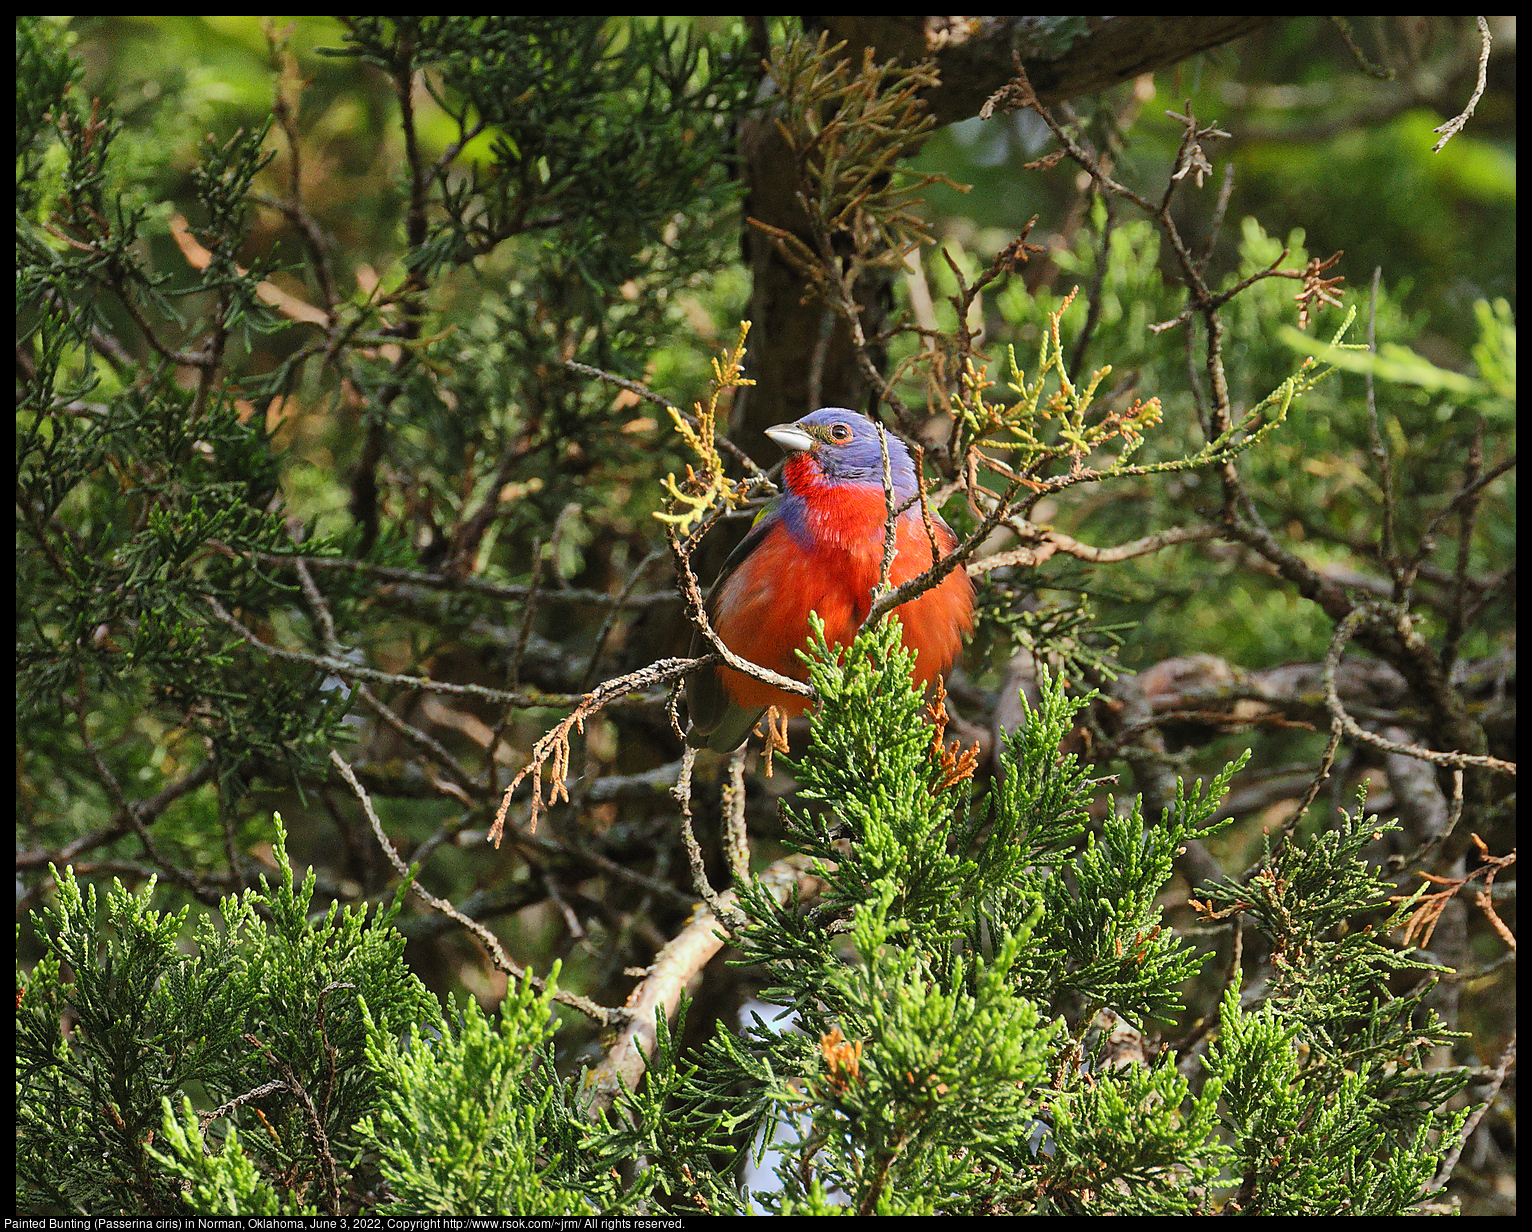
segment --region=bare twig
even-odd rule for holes
[[[1513,453],[1486,471],[1472,477],[1465,475],[1464,483],[1445,506],[1434,515],[1421,532],[1418,549],[1406,566],[1406,588],[1411,587],[1427,556],[1436,549],[1435,535],[1444,523],[1467,504],[1476,500],[1485,488],[1517,465],[1517,455]]]
[[[1031,543],[975,560],[966,567],[970,576],[979,576],[994,569],[1012,566],[1035,567],[1058,553],[1092,563],[1113,563],[1149,554],[1180,543],[1204,541],[1219,536],[1217,527],[1171,527],[1130,542],[1109,547],[1099,547],[1081,542],[1059,531],[1037,527],[1017,516],[1003,519],[1003,524]]]
[[[1385,618],[1383,605],[1368,602],[1357,606],[1337,626],[1326,655],[1323,681],[1326,703],[1335,722],[1353,739],[1391,753],[1401,754],[1450,768],[1476,767],[1514,776],[1516,772],[1516,764],[1492,757],[1458,752],[1445,752],[1390,740],[1365,730],[1345,711],[1336,689],[1336,672],[1344,649],[1361,625]]]
[[[589,698],[591,694],[568,694],[545,692],[534,689],[514,691],[497,690],[478,685],[453,683],[380,671],[330,656],[287,650],[263,641],[236,619],[214,597],[206,596],[205,601],[215,616],[253,647],[274,658],[304,664],[333,673],[347,680],[366,680],[445,694],[472,697],[497,704],[528,708],[578,706]],[[638,698],[638,704],[649,704],[658,699],[651,697]]]
[[[680,807],[682,823],[682,835],[688,858],[694,886],[716,919],[731,932],[738,932],[746,924],[743,915],[731,906],[724,903],[709,882],[706,871],[704,857],[694,831],[690,801],[692,772],[697,751],[688,745],[683,751],[680,776],[672,793]]]
[[[746,748],[742,745],[730,756],[728,776],[723,788],[722,799],[725,828],[725,845],[729,856],[731,873],[736,886],[744,884],[749,876],[750,852],[745,819],[746,797],[744,779]]]
[[[100,781],[143,846],[146,853],[166,875],[185,886],[202,902],[209,905],[217,905],[221,897],[217,889],[189,871],[181,868],[161,854],[149,833],[140,812],[138,803],[129,799],[122,785],[102,756],[90,732],[85,709],[86,687],[82,672],[78,685],[78,695],[70,702],[76,716],[78,737],[90,757]]]
[[[883,591],[871,605],[861,627],[865,628],[883,616],[938,585],[953,569],[965,566],[994,529],[1009,512],[1011,503],[1023,485],[1021,479],[1013,481],[980,522],[977,528],[949,554],[936,560],[930,568],[896,588]]]
[[[488,927],[462,913],[450,902],[430,894],[413,876],[386,835],[369,797],[350,767],[335,751],[331,749],[330,760],[351,788],[362,806],[379,844],[395,869],[421,900],[467,929],[484,944],[497,968],[515,979],[526,979],[541,992],[546,990],[545,982],[523,969],[508,957],[498,939]],[[621,1013],[601,1006],[580,995],[559,988],[553,994],[555,999],[580,1011],[604,1027],[614,1026],[622,1021]]]
[[[263,563],[291,567],[300,561],[310,568],[320,570],[339,570],[361,574],[388,584],[399,584],[434,590],[467,590],[508,602],[520,602],[527,598],[531,590],[527,584],[503,584],[472,576],[462,577],[446,571],[426,571],[379,565],[348,557],[321,557],[251,551],[242,554]],[[672,590],[618,599],[608,592],[577,588],[569,588],[543,592],[542,601],[608,606],[615,604],[629,608],[644,608],[674,604],[682,601]],[[216,540],[208,540],[213,547],[223,547]]]
[[[1467,628],[1467,582],[1479,497],[1477,493],[1460,503],[1458,543],[1448,620],[1442,643],[1443,670],[1450,675],[1458,653],[1460,642]],[[1476,422],[1465,467],[1464,489],[1472,489],[1482,467],[1484,424],[1481,416]]]
[[[198,1113],[199,1125],[204,1129],[214,1120],[224,1117],[244,1104],[253,1100],[262,1098],[288,1088],[285,1080],[273,1080],[235,1097],[215,1109]]]
[[[1087,311],[1085,320],[1073,345],[1067,371],[1068,378],[1072,381],[1077,380],[1088,346],[1100,319],[1101,301],[1112,238],[1117,222],[1117,217],[1108,199],[1102,198],[1105,215],[1105,221],[1096,247],[1099,254],[1087,298]]]
[[[1485,17],[1477,15],[1476,19],[1481,38],[1481,50],[1479,58],[1477,85],[1467,105],[1462,112],[1433,130],[1442,136],[1432,148],[1434,152],[1440,152],[1451,138],[1464,127],[1473,114],[1487,84],[1487,66],[1493,41]]]
[[[544,545],[539,537],[534,536],[532,548],[532,565],[527,597],[524,603],[522,620],[515,643],[508,675],[512,689],[519,687],[521,665],[532,624],[545,561]]]
[[[683,545],[672,526],[667,524],[667,533],[679,580],[687,606],[688,617],[727,666],[743,674],[788,692],[811,699],[816,698],[812,688],[805,682],[793,679],[742,658],[726,645],[712,627],[706,612],[706,605],[696,578],[690,566],[690,554],[696,542]]]
[[[889,580],[897,549],[897,535],[899,511],[896,507],[886,429],[880,423],[877,427],[882,469],[882,478],[886,512],[883,537],[883,551],[881,559],[876,595],[881,595],[888,590]],[[933,564],[938,558],[933,554]],[[921,480],[917,473],[917,484]]]
[[[246,1033],[244,1039],[263,1053],[282,1079],[282,1084],[297,1100],[303,1109],[316,1155],[320,1162],[324,1184],[327,1210],[332,1214],[340,1214],[340,1197],[336,1165],[330,1146],[329,1139],[312,1099],[292,1068],[255,1035]]]
[[[1336,28],[1359,67],[1370,76],[1379,80],[1393,80],[1396,75],[1394,70],[1373,62],[1357,43],[1348,20],[1339,16],[1331,16],[1330,20]]]
[[[115,797],[119,811],[106,825],[65,845],[57,851],[17,851],[14,866],[18,869],[42,868],[50,863],[75,864],[78,856],[113,842],[139,825],[146,827],[152,824],[171,803],[205,785],[215,777],[217,770],[216,762],[210,756],[195,769],[146,800],[129,801]]]
[[[632,381],[599,368],[571,360],[565,360],[565,366],[573,371],[609,382],[682,418],[695,428],[697,419],[640,382]],[[718,438],[718,445],[741,463],[753,480],[775,491],[768,474],[748,455],[725,436]]]
[[[593,682],[608,638],[633,589],[649,568],[666,554],[668,547],[655,547],[633,569],[624,585],[612,599],[606,616],[595,640],[582,680],[582,686],[589,689]]]
[[[1381,429],[1376,404],[1374,375],[1370,366],[1365,376],[1366,400],[1371,450],[1378,469],[1383,501],[1379,556],[1394,578],[1393,602],[1400,603],[1406,600],[1402,585],[1403,572],[1396,557],[1394,534],[1395,502],[1393,489],[1391,457]],[[1376,265],[1373,274],[1369,307],[1367,342],[1369,352],[1376,355],[1376,318],[1378,294],[1381,277],[1381,267]]]

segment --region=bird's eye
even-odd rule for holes
[[[830,429],[830,435],[831,439],[837,442],[845,442],[851,439],[852,433],[850,426],[842,422],[837,422],[832,425]]]

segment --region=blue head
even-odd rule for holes
[[[786,450],[807,454],[829,481],[882,487],[884,473],[878,426],[860,413],[843,408],[827,407],[811,412],[794,423],[779,425],[766,430],[766,435]],[[901,502],[917,492],[915,469],[907,447],[889,432],[886,438],[893,491]]]

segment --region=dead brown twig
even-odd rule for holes
[[[503,836],[505,820],[514,791],[526,777],[535,776],[528,830],[535,830],[538,817],[549,805],[569,798],[565,783],[568,773],[571,732],[582,732],[589,717],[616,699],[654,685],[669,683],[712,661],[711,655],[701,658],[665,659],[633,672],[605,681],[579,699],[570,715],[552,728],[534,744],[530,760],[515,776],[503,794],[501,803],[487,837],[497,848]],[[545,800],[542,773],[545,766],[551,767]]]
[[[1429,943],[1442,914],[1450,900],[1474,881],[1483,878],[1483,886],[1476,892],[1475,901],[1491,925],[1512,952],[1517,952],[1516,938],[1494,910],[1492,902],[1492,884],[1497,873],[1517,861],[1515,849],[1501,857],[1490,856],[1486,843],[1476,834],[1471,834],[1471,839],[1478,848],[1481,862],[1479,866],[1460,877],[1447,877],[1422,871],[1417,874],[1430,883],[1444,887],[1438,892],[1424,895],[1406,923],[1401,940],[1406,947],[1425,948]],[[1395,895],[1389,901],[1396,903],[1407,901],[1408,895]]]

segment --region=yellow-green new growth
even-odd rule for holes
[[[668,474],[662,483],[673,501],[682,506],[678,512],[655,511],[653,517],[676,527],[681,534],[686,534],[720,502],[735,507],[743,502],[744,484],[737,487],[726,478],[715,438],[715,430],[719,399],[725,390],[755,385],[755,381],[742,375],[745,343],[751,323],[746,321],[741,324],[737,345],[721,359],[712,359],[713,378],[707,406],[696,403],[696,428],[674,407],[667,408],[675,426],[702,464],[700,472],[688,463],[684,486],[678,483],[674,474]]]
[[[1124,412],[1108,412],[1097,423],[1086,423],[1099,383],[1113,371],[1110,364],[1093,371],[1082,388],[1070,380],[1060,338],[1060,320],[1078,293],[1075,288],[1049,316],[1049,326],[1041,344],[1034,378],[1029,382],[1016,359],[1014,346],[1007,349],[1012,378],[1007,385],[1019,398],[1012,406],[984,400],[983,391],[993,386],[985,366],[966,361],[959,394],[954,396],[954,409],[973,437],[996,449],[1019,452],[1019,466],[1024,469],[1043,454],[1065,454],[1078,461],[1117,436],[1124,442],[1116,464],[1122,464],[1143,444],[1144,430],[1162,418],[1159,399],[1137,400]],[[1040,425],[1058,420],[1058,443],[1049,444],[1039,438]],[[1050,376],[1056,376],[1057,388],[1044,397]]]
[[[1108,411],[1094,422],[1086,422],[1098,385],[1113,370],[1107,365],[1093,372],[1082,388],[1069,379],[1059,331],[1060,319],[1077,294],[1073,290],[1049,317],[1049,328],[1041,344],[1035,375],[1030,382],[1016,361],[1014,347],[1008,351],[1012,377],[1007,386],[1019,397],[1012,406],[985,400],[984,391],[993,387],[984,362],[966,361],[953,406],[971,441],[997,451],[1013,451],[1014,460],[1007,466],[991,455],[983,460],[989,468],[1039,488],[1044,485],[1024,477],[1041,458],[1064,457],[1071,461],[1071,474],[1048,481],[1049,488],[1110,475],[1159,474],[1228,462],[1255,446],[1284,421],[1293,401],[1313,388],[1338,365],[1353,359],[1347,352],[1366,352],[1365,345],[1341,342],[1356,317],[1352,308],[1323,352],[1326,363],[1310,355],[1295,372],[1215,438],[1191,455],[1145,465],[1130,465],[1131,458],[1144,444],[1146,430],[1163,418],[1159,399],[1136,400],[1124,411]],[[1085,468],[1082,460],[1117,437],[1123,442],[1115,460],[1104,469]],[[1056,439],[1043,440],[1041,425],[1057,420]],[[1057,387],[1047,393],[1050,376],[1057,378]]]

